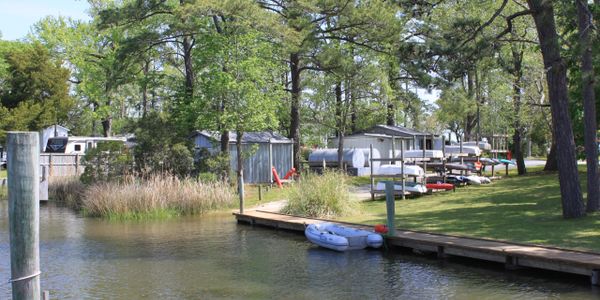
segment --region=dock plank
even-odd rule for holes
[[[533,245],[522,244],[475,238],[471,238],[398,229],[394,236],[387,236],[388,243],[392,245],[411,248],[422,251],[433,252],[442,250],[444,255],[460,256],[489,261],[500,262],[512,261],[516,266],[529,267],[590,276],[600,268],[600,253],[588,252]],[[372,226],[312,218],[307,218],[257,210],[250,210],[242,214],[234,213],[238,221],[297,231],[304,231],[305,225],[327,221],[364,229],[372,230]]]

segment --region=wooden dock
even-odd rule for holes
[[[509,269],[515,269],[526,267],[589,276],[593,285],[600,285],[600,253],[596,253],[513,243],[482,239],[461,237],[397,229],[395,235],[386,237],[388,245],[409,248],[423,252],[436,253],[439,258],[450,256],[464,257],[481,260],[502,263]],[[305,218],[258,210],[250,210],[242,214],[234,213],[237,220],[244,223],[294,231],[303,231],[307,224],[323,222],[328,220]],[[372,227],[365,225],[336,222],[359,228],[372,230]]]

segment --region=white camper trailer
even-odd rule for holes
[[[125,137],[82,137],[72,136],[70,137],[57,137],[49,138],[46,148],[44,152],[47,153],[79,154],[84,154],[90,149],[97,147],[98,143],[106,141],[115,141],[124,143],[127,141]]]

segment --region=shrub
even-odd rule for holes
[[[282,210],[283,213],[309,217],[334,217],[352,214],[357,207],[356,203],[350,200],[349,188],[347,183],[348,177],[340,172],[328,171],[322,175],[308,174],[302,178],[302,180],[294,184],[289,188],[288,195],[288,203]]]
[[[166,114],[157,112],[151,112],[146,117],[141,119],[134,123],[130,129],[135,133],[136,139],[136,145],[133,150],[135,159],[136,170],[144,177],[149,177],[159,174],[164,174],[166,173],[176,175],[182,178],[189,176],[194,167],[193,156],[186,143],[189,143],[189,139],[179,134],[174,123],[170,120]]]
[[[82,182],[88,184],[101,181],[117,180],[124,177],[132,172],[132,165],[133,161],[130,152],[122,142],[111,141],[99,142],[97,146],[98,147],[88,150],[83,159],[83,163],[86,165],[85,170],[81,177]]]
[[[91,216],[115,218],[143,218],[155,216],[189,215],[202,213],[223,207],[229,206],[234,202],[235,194],[229,185],[219,182],[206,183],[189,179],[180,179],[176,176],[158,175],[143,181],[132,179],[121,182],[104,182],[90,186],[83,195],[82,206],[85,215]]]

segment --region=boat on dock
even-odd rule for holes
[[[319,223],[309,224],[305,230],[305,235],[309,241],[319,246],[337,251],[357,250],[367,248],[365,247],[378,248],[383,245],[383,237],[376,233],[370,231],[349,227],[327,222],[323,223]]]

